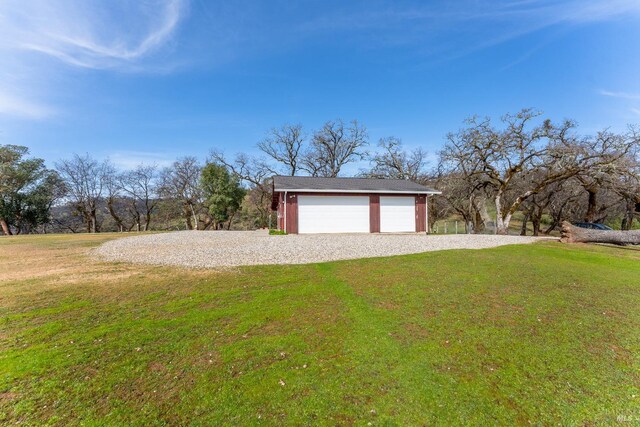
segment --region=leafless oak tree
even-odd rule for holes
[[[569,120],[556,125],[549,120],[536,124],[539,113],[527,108],[514,115],[508,114],[502,118],[503,128],[498,130],[493,126],[490,119],[480,120],[474,117],[467,121],[467,127],[456,133],[448,135],[448,142],[441,153],[441,160],[448,165],[451,172],[458,172],[479,182],[485,190],[489,191],[493,199],[496,212],[496,226],[498,234],[506,234],[512,217],[520,208],[523,202],[553,183],[573,177],[591,170],[611,168],[613,164],[629,150],[629,143],[638,137],[624,138],[625,144],[615,144],[616,149],[603,152],[588,150],[594,142],[587,138],[580,139],[573,132],[575,124]]]
[[[335,177],[339,176],[344,166],[350,163],[364,159],[367,155],[368,135],[366,128],[354,120],[345,126],[344,122],[339,119],[325,123],[323,127],[313,135],[310,146],[304,157],[301,168],[313,176],[330,177]]]
[[[56,167],[65,184],[67,190],[67,194],[77,210],[83,217],[87,228],[87,232],[94,233],[99,231],[100,225],[97,218],[98,204],[107,191],[107,185],[113,169],[108,161],[101,162],[93,158],[88,155],[80,156],[76,154],[71,159],[63,160],[56,164]]]
[[[372,167],[370,171],[365,174],[368,176],[382,178],[404,179],[416,182],[425,176],[427,163],[426,152],[421,148],[417,148],[411,151],[405,150],[400,139],[393,137],[381,138],[378,144],[379,151],[373,154],[371,158]]]
[[[159,192],[162,197],[171,198],[179,200],[182,206],[182,212],[186,227],[190,229],[199,229],[199,214],[202,209],[202,196],[199,184],[201,170],[201,166],[195,157],[184,157],[174,162],[172,166],[164,169],[161,174]]]
[[[138,232],[141,228],[145,231],[150,229],[152,214],[159,202],[158,193],[158,167],[155,165],[138,165],[136,168],[123,174],[119,178],[120,188],[124,194],[129,200],[130,212],[135,219],[135,225]]]
[[[258,148],[277,163],[278,169],[283,168],[282,173],[287,175],[294,176],[299,172],[303,146],[305,141],[302,126],[299,124],[294,125],[288,124],[277,128],[273,128],[265,139],[257,144]]]
[[[584,167],[576,174],[576,178],[587,195],[587,208],[583,219],[587,222],[601,222],[608,209],[619,203],[620,199],[615,198],[616,193],[619,197],[623,177],[629,178],[633,181],[633,167],[632,160],[634,152],[640,144],[640,135],[635,127],[629,127],[627,133],[617,134],[607,130],[600,132],[593,138],[584,138],[578,142],[576,149],[580,151],[585,159]],[[601,197],[607,193],[615,197]]]

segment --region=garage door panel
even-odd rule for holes
[[[415,197],[380,197],[380,232],[415,232],[416,228],[416,218]]]
[[[369,214],[369,196],[298,196],[298,232],[302,234],[307,233],[368,233],[370,229]]]

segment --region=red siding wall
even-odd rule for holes
[[[298,234],[298,201],[297,194],[293,193],[287,193],[286,199],[286,206],[287,210],[286,219],[287,224],[286,229],[287,233],[294,234]]]
[[[370,233],[380,233],[380,196],[376,194],[372,194],[370,197]]]
[[[416,232],[426,232],[426,195],[417,195],[416,198]]]

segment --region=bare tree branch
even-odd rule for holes
[[[339,176],[344,166],[350,163],[363,159],[367,156],[368,134],[366,128],[354,120],[346,127],[341,119],[325,123],[321,130],[317,131],[313,136],[310,149],[305,153],[301,168],[313,176],[335,177]]]

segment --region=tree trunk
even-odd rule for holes
[[[496,221],[495,226],[496,230],[496,234],[503,235],[508,235],[508,229],[511,216],[510,214],[503,218],[502,213],[502,206],[501,195],[497,195],[495,198],[496,216]]]
[[[214,231],[216,228],[217,230],[217,225],[215,220],[209,216],[207,215],[203,221],[202,220],[203,224],[202,230],[205,231],[209,229],[213,226]]]
[[[12,235],[11,229],[10,228],[7,223],[4,219],[0,219],[0,227],[1,227],[4,234],[7,235]]]
[[[90,233],[98,233],[99,231],[98,225],[97,222],[97,211],[94,207],[90,212]]]
[[[484,229],[486,224],[483,220],[480,212],[476,211],[474,217],[473,215],[474,220],[472,221],[466,221],[466,223],[471,225],[471,230],[475,233],[481,233]]]
[[[483,225],[483,229],[485,229],[488,223],[492,221],[487,209],[487,204],[486,199],[483,197],[478,201],[475,203],[479,206],[478,213],[479,213],[482,220]]]
[[[527,230],[527,224],[530,216],[530,212],[526,212],[523,218],[522,223],[520,235],[522,236],[526,236]]]
[[[230,231],[233,221],[234,220],[237,213],[238,212],[233,212],[233,214],[229,216],[226,229]],[[269,223],[271,223],[271,216],[269,216]]]
[[[123,227],[123,222],[122,220],[115,210],[114,203],[114,199],[110,198],[107,203],[107,207],[110,214],[116,223],[116,224],[121,231]]]
[[[505,216],[506,217],[501,217],[499,214],[497,220],[496,234],[501,235],[508,235],[509,233],[509,228],[510,222],[512,218],[512,214],[510,213]]]
[[[588,207],[584,219],[585,222],[595,222],[595,217],[597,213],[597,189],[587,189],[588,197]]]
[[[640,230],[624,231],[612,231],[585,229],[574,226],[566,221],[562,223],[562,236],[561,241],[565,243],[606,243],[622,245],[629,244],[640,244]]]
[[[551,224],[544,232],[545,235],[548,235],[557,227],[558,223],[557,221],[553,220],[553,221]]]
[[[183,213],[187,231],[188,230],[193,230],[192,219],[191,213],[188,205],[184,203],[183,208]]]
[[[631,202],[627,201],[625,213],[622,221],[621,228],[623,230],[630,230],[632,227],[633,222],[635,214],[635,202],[631,201]]]
[[[145,219],[144,232],[149,231],[151,219],[151,213],[148,209],[145,215]]]
[[[531,219],[533,231],[533,236],[539,236],[543,210],[542,208],[534,209],[534,210],[532,214]]]
[[[472,210],[471,214],[473,218],[473,233],[479,234],[485,231],[488,225],[492,220],[488,213],[487,206],[487,202],[485,197],[476,196],[471,199],[471,204]]]
[[[505,223],[502,218],[498,217],[498,219],[496,225],[496,234],[501,235],[508,235],[508,224]]]
[[[199,230],[199,221],[193,206],[191,203],[189,206],[192,214],[193,216],[194,226],[195,230]]]
[[[539,236],[540,232],[540,229],[541,219],[535,215],[534,216],[532,219],[533,236]]]

